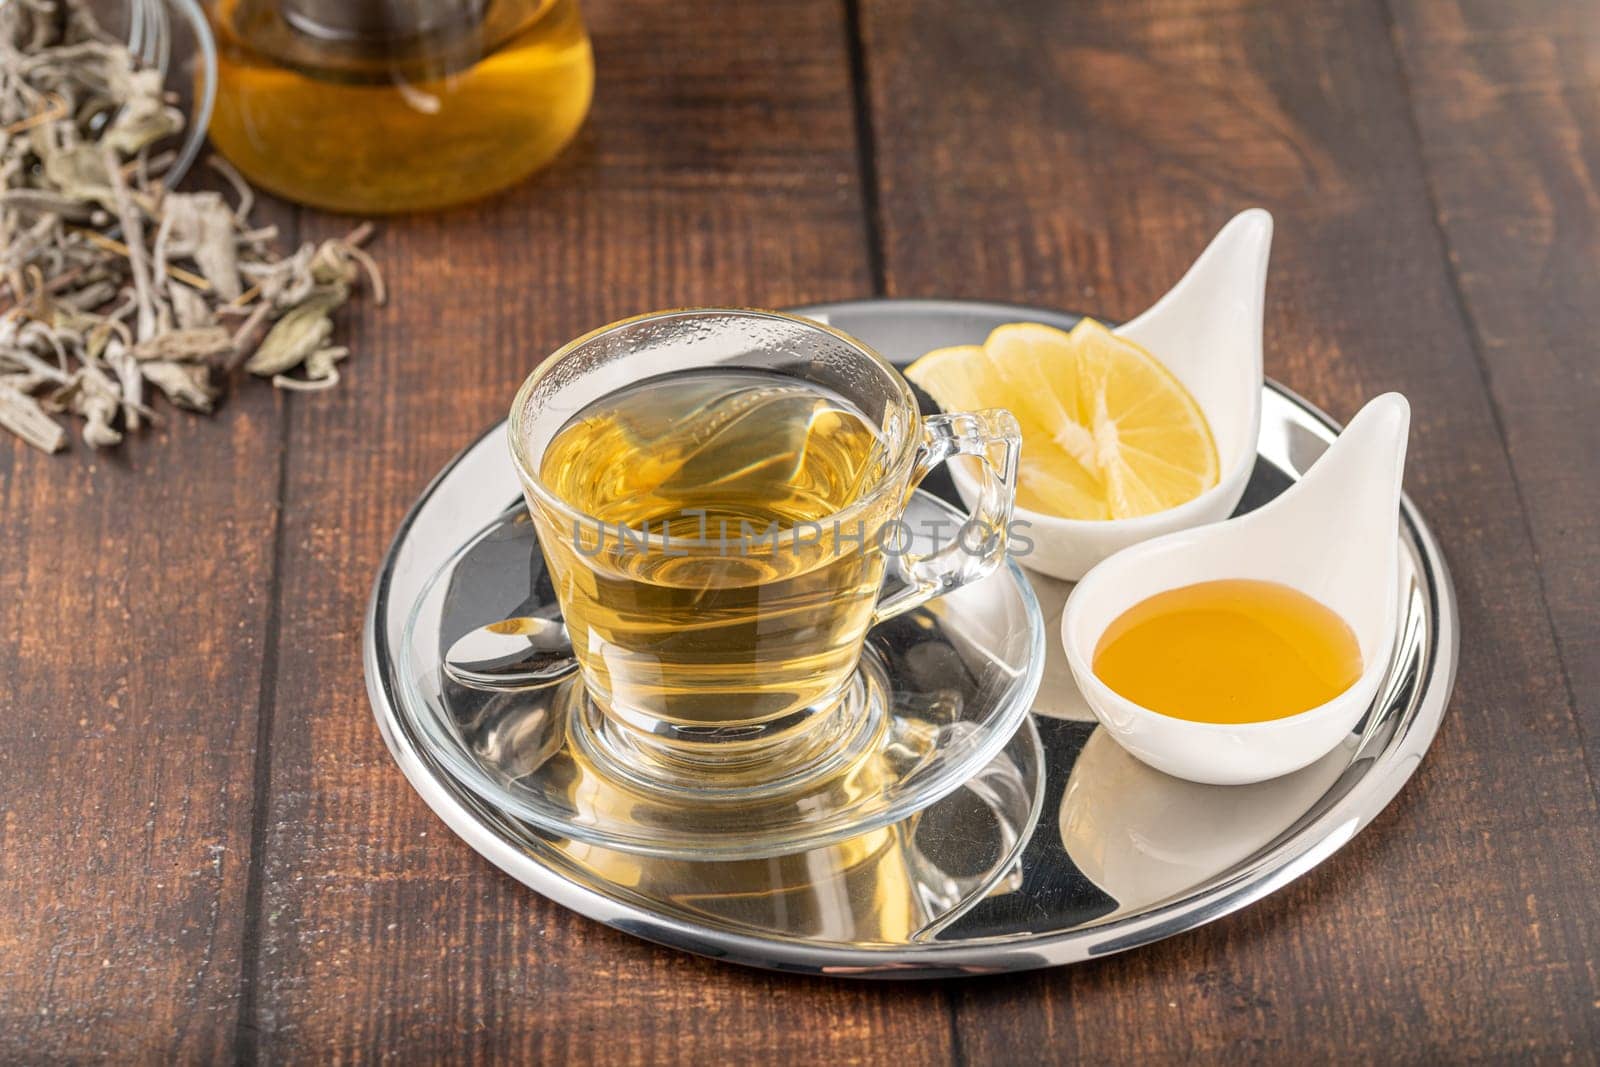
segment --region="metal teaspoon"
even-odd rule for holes
[[[459,684],[472,688],[499,691],[532,688],[549,684],[571,673],[577,665],[567,632],[562,621],[530,617],[513,617],[478,628],[459,638],[448,650],[443,665],[446,675]]]

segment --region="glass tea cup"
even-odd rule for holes
[[[593,711],[593,736],[617,763],[654,782],[689,786],[737,780],[774,781],[821,763],[865,728],[868,698],[857,667],[870,626],[991,573],[1005,556],[1021,436],[1013,416],[1001,410],[921,416],[908,384],[894,367],[860,342],[817,322],[775,312],[739,309],[688,309],[647,314],[602,327],[565,345],[530,374],[514,400],[508,425],[511,449]],[[967,456],[981,488],[970,521],[959,530],[915,531],[901,520],[912,490],[938,463]],[[900,580],[884,593],[886,571]]]

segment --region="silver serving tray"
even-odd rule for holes
[[[1408,589],[1389,674],[1370,710],[1340,750],[1292,776],[1252,786],[1214,788],[1175,780],[1136,763],[1095,727],[1061,662],[1049,662],[1031,722],[1011,748],[1024,765],[1044,767],[1024,842],[1007,852],[1006,870],[908,936],[884,936],[874,923],[813,924],[802,930],[770,908],[709,908],[691,895],[640,890],[641,879],[607,875],[618,869],[489,807],[447,775],[396,711],[392,651],[419,586],[463,541],[494,518],[517,494],[500,424],[445,467],[410,510],[386,556],[372,595],[364,638],[368,690],[382,734],[410,783],[451,829],[492,862],[526,885],[581,914],[664,945],[758,967],[844,976],[905,978],[1008,971],[1064,964],[1134,948],[1211,922],[1270,893],[1319,864],[1369,823],[1409,779],[1435,735],[1452,689],[1458,651],[1456,603],[1440,547],[1409,500],[1401,504],[1402,565]],[[804,308],[902,364],[937,346],[979,342],[996,324],[1027,319],[1070,327],[1077,316],[1017,306],[949,301],[873,300]],[[1294,393],[1269,381],[1265,390],[1258,464],[1240,510],[1257,507],[1302,475],[1337,433],[1337,424]],[[1056,622],[1067,584],[1036,577],[1052,656],[1060,656]],[[878,897],[852,892],[841,882],[831,906],[864,921]],[[704,866],[709,883],[719,880],[713,864]]]

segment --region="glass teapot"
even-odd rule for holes
[[[506,187],[550,162],[575,135],[589,109],[594,79],[592,49],[575,0],[211,0],[209,10],[219,45],[218,99],[209,133],[215,146],[253,182],[281,196],[322,208],[358,213],[383,213],[431,209],[480,197]]]

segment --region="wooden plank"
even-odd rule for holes
[[[1552,0],[1511,6],[1480,2],[1394,3],[1395,39],[1406,71],[1436,212],[1510,454],[1512,468],[1531,526],[1532,540],[1570,691],[1577,703],[1592,775],[1600,760],[1600,630],[1592,608],[1600,587],[1600,481],[1593,468],[1600,451],[1600,362],[1595,359],[1595,338],[1600,335],[1600,99],[1600,22],[1591,3]]]
[[[0,804],[0,1062],[83,1062],[112,1050],[125,1062],[221,1062],[233,1040],[249,847],[258,701],[272,623],[270,610],[282,432],[275,390],[249,382],[211,420],[165,411],[162,425],[111,452],[91,453],[73,430],[72,453],[46,457],[0,434]]]
[[[1455,699],[1433,750],[1399,800],[1341,854],[1289,889],[1204,931],[1088,966],[959,987],[959,1052],[972,1062],[1016,1063],[1130,1055],[1383,1060],[1570,1056],[1593,1046],[1596,845],[1600,822],[1514,484],[1434,222],[1404,87],[1381,12],[1367,5],[1275,5],[1233,0],[985,4],[866,0],[863,16],[888,286],[893,295],[949,295],[1033,301],[1128,317],[1163,292],[1229,215],[1251,204],[1272,209],[1279,223],[1268,302],[1267,370],[1343,418],[1383,389],[1405,391],[1416,410],[1407,487],[1442,539],[1462,602],[1462,661]],[[1593,223],[1589,206],[1571,224]]]
[[[490,1057],[516,1062],[860,1062],[873,1048],[896,1049],[918,1063],[947,1055],[948,1019],[941,991],[796,980],[748,972],[647,946],[563,910],[502,875],[439,824],[394,767],[372,721],[361,674],[360,629],[372,577],[401,515],[435,470],[506,410],[518,381],[562,341],[609,320],[652,307],[718,302],[775,305],[856,295],[868,287],[846,48],[839,7],[825,2],[760,6],[717,0],[687,16],[679,5],[589,4],[600,74],[594,114],[580,142],[547,175],[483,206],[390,224],[379,245],[395,304],[360,321],[344,387],[295,404],[289,460],[283,583],[283,634],[271,746],[271,798],[265,821],[262,916],[251,1012],[240,1046],[269,1062],[302,1054],[345,1061],[391,1055],[417,1062]]]

